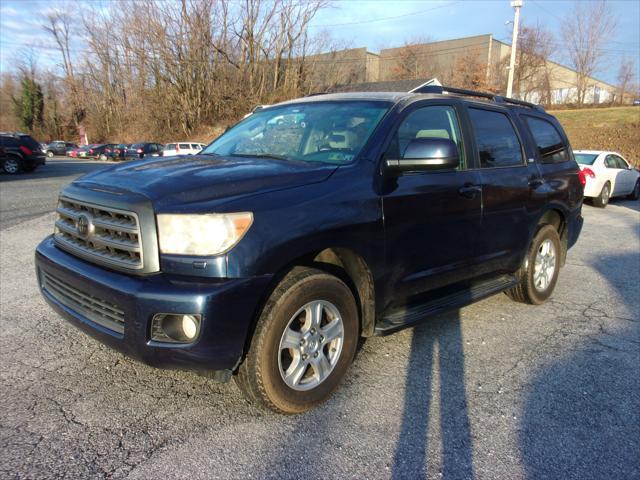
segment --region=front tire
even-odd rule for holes
[[[601,191],[599,195],[593,199],[593,205],[599,208],[605,208],[609,202],[610,197],[611,193],[611,187],[609,182],[606,182]]]
[[[524,264],[516,274],[518,285],[505,292],[514,301],[536,305],[544,303],[552,294],[558,278],[560,266],[561,252],[560,238],[556,229],[551,225],[544,225],[539,229],[534,238],[526,258]]]
[[[99,159],[101,161],[107,161],[107,156],[104,154],[100,154]]]
[[[275,289],[264,307],[257,324],[250,349],[235,378],[237,384],[251,402],[261,407],[285,414],[301,413],[313,408],[328,399],[339,385],[355,355],[359,334],[358,311],[354,297],[348,286],[336,277],[318,269],[297,267],[288,274]]]
[[[49,158],[53,158],[54,154],[52,151],[47,151],[47,157]]]

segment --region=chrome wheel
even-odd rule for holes
[[[555,247],[553,243],[550,239],[545,239],[539,246],[535,259],[533,277],[535,288],[540,292],[544,292],[549,286],[554,276],[556,267],[556,260],[557,256]]]
[[[308,303],[298,310],[289,321],[281,338],[278,353],[278,363],[281,377],[290,388],[301,391],[313,389],[322,383],[331,373],[340,358],[344,341],[344,330],[343,321],[339,311],[331,302],[320,300]]]
[[[19,170],[19,163],[16,159],[10,158],[8,158],[4,160],[3,164],[3,168],[6,173],[10,174],[14,174],[18,172]]]

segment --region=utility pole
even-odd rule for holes
[[[515,15],[514,19],[512,40],[508,79],[507,92],[506,96],[511,97],[512,95],[514,74],[515,67],[516,53],[518,34],[519,25],[520,11],[523,5],[523,0],[513,0],[510,4],[515,10]]]

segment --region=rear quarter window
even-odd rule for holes
[[[569,155],[567,147],[563,141],[560,134],[554,125],[550,122],[540,118],[528,116],[524,116],[527,125],[535,142],[540,158],[543,163],[561,163],[569,160]]]

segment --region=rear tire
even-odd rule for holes
[[[340,279],[321,270],[311,268],[297,267],[286,276],[275,289],[264,307],[257,324],[250,349],[235,378],[236,383],[250,401],[260,407],[287,414],[301,413],[313,408],[328,399],[339,385],[354,357],[358,343],[359,331],[358,311],[352,291]]]
[[[609,182],[606,182],[601,191],[599,195],[593,199],[593,206],[600,208],[605,208],[609,202],[610,197],[611,193],[611,187]]]
[[[638,200],[640,197],[640,179],[638,179],[635,185],[634,189],[631,194],[629,194],[627,198],[631,200]]]
[[[20,173],[22,169],[22,164],[21,160],[15,157],[9,156],[2,159],[2,170],[6,173],[12,175]]]
[[[518,285],[505,292],[514,301],[536,305],[544,303],[552,294],[558,278],[560,266],[561,250],[560,238],[556,229],[551,225],[544,225],[538,231],[534,237],[523,266],[516,273]]]

